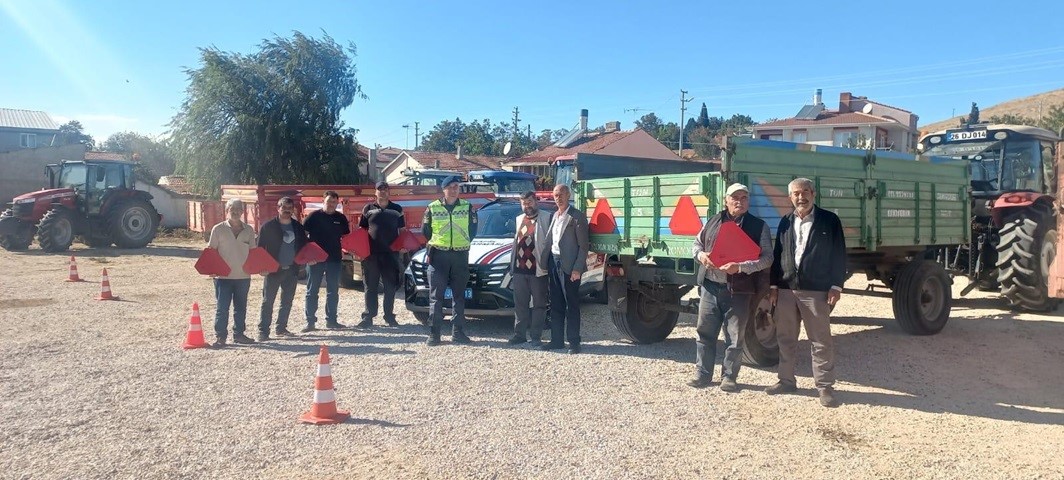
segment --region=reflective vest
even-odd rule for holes
[[[456,250],[468,250],[471,244],[471,239],[469,233],[469,224],[471,203],[459,199],[449,213],[441,200],[437,200],[430,204],[428,208],[431,218],[432,236],[427,245],[443,249]]]

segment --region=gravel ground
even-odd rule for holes
[[[812,388],[808,354],[799,365],[800,395],[769,397],[761,391],[776,380],[773,369],[744,368],[738,395],[684,386],[693,373],[693,317],[685,314],[670,340],[641,347],[621,341],[603,305],[584,305],[584,353],[577,356],[504,346],[510,332],[507,320],[473,321],[468,329],[476,345],[425,347],[423,328],[399,305],[401,327],[329,332],[221,350],[181,350],[192,302],[201,302],[208,341],[212,340],[213,287],[190,267],[201,244],[170,238],[141,251],[75,249],[81,275],[91,283],[67,284],[67,257],[33,251],[17,254],[1,251],[0,314],[6,331],[0,339],[0,477],[7,478],[777,478],[1064,478],[1064,323],[1058,315],[1012,314],[990,295],[977,293],[955,302],[953,319],[942,334],[929,337],[906,336],[894,323],[887,294],[859,292],[867,283],[856,275],[835,314],[841,408],[820,408]],[[296,418],[310,407],[318,345],[329,344],[339,408],[352,411],[352,419],[344,425],[316,427],[299,423]],[[341,322],[354,323],[363,303],[359,292],[341,291]],[[118,302],[94,302],[101,267],[107,267]],[[249,304],[249,324],[256,324],[262,281],[255,279]],[[302,285],[298,290],[291,326],[302,327]]]

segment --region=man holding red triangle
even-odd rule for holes
[[[263,286],[263,298],[260,310],[259,330],[257,340],[261,342],[270,340],[269,333],[274,304],[280,289],[280,306],[278,310],[274,334],[279,337],[289,337],[294,335],[286,329],[298,281],[298,266],[296,262],[297,255],[308,242],[307,235],[301,223],[294,218],[295,204],[292,198],[286,196],[279,199],[277,204],[278,216],[264,223],[260,229],[257,246],[264,248],[278,263],[279,267],[276,272],[265,274]]]
[[[722,365],[721,390],[729,393],[738,391],[737,376],[739,372],[744,333],[756,293],[768,290],[769,280],[768,269],[774,261],[771,234],[766,222],[748,212],[750,204],[748,187],[736,182],[727,188],[724,201],[726,208],[709,219],[697,236],[693,248],[693,256],[699,264],[696,275],[700,285],[700,299],[696,332],[696,377],[687,384],[697,389],[711,386],[716,353],[716,340],[723,326],[725,349]],[[754,241],[761,249],[748,251],[741,244]],[[713,259],[729,258],[728,263],[716,264]]]

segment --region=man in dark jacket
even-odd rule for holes
[[[577,354],[581,352],[581,325],[579,289],[583,273],[587,270],[587,259],[589,247],[589,226],[585,213],[569,204],[573,192],[567,185],[559,184],[554,187],[553,196],[558,209],[551,217],[546,242],[550,247],[549,280],[551,334],[550,342],[541,346],[544,351],[564,348],[564,339],[569,341],[569,354]]]
[[[402,207],[389,199],[389,185],[383,180],[375,185],[376,201],[365,206],[358,227],[367,229],[370,240],[370,256],[361,260],[364,282],[365,308],[357,328],[370,328],[378,311],[378,292],[381,282],[384,287],[383,321],[390,326],[398,326],[394,312],[394,298],[400,283],[402,266],[398,252],[392,252],[391,245],[397,238],[406,225]]]
[[[275,331],[276,336],[293,336],[286,328],[298,280],[298,267],[295,263],[295,256],[307,243],[306,233],[302,225],[293,218],[295,206],[291,197],[282,197],[278,202],[278,216],[268,221],[262,225],[258,239],[257,245],[264,248],[279,264],[279,269],[275,272],[265,275],[263,287],[263,299],[260,311],[258,341],[269,341],[269,329],[273,312],[273,306],[279,288],[281,292],[280,306],[276,322]]]
[[[765,390],[771,395],[798,391],[794,374],[800,326],[803,322],[811,344],[813,374],[821,405],[834,408],[837,404],[834,392],[834,347],[830,329],[830,313],[840,298],[845,279],[846,261],[846,248],[843,228],[837,215],[814,205],[815,193],[813,182],[805,177],[790,181],[788,192],[795,211],[781,218],[777,232],[774,251],[775,262],[772,267],[770,299],[775,307],[775,317],[780,354],[778,373],[779,382]]]
[[[723,327],[725,352],[723,357],[720,390],[731,393],[738,391],[737,377],[740,369],[745,330],[757,294],[764,295],[768,285],[768,270],[773,260],[770,229],[764,221],[749,212],[750,200],[748,188],[736,182],[727,188],[724,201],[726,208],[709,219],[694,242],[693,257],[700,264],[696,278],[700,283],[700,296],[696,332],[696,377],[687,384],[696,388],[705,388],[712,384],[717,339]],[[757,259],[715,265],[709,257],[717,242],[719,230],[724,222],[734,222],[761,250]]]
[[[310,240],[318,244],[328,255],[327,260],[307,267],[308,275],[305,308],[306,327],[301,331],[306,332],[315,331],[316,316],[318,304],[318,295],[323,276],[326,284],[326,304],[325,309],[326,327],[330,329],[340,329],[346,327],[338,322],[339,278],[342,268],[342,258],[341,237],[350,233],[349,223],[345,215],[337,209],[340,199],[338,192],[331,190],[324,192],[324,208],[314,212],[305,218],[304,225]]]

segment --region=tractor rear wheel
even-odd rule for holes
[[[37,229],[37,240],[42,250],[49,253],[67,251],[74,240],[74,228],[72,220],[69,213],[64,208],[54,208],[45,214],[39,223]]]
[[[1056,243],[1057,235],[1055,219],[1051,207],[1043,203],[1037,203],[1028,208],[1019,210],[1006,217],[1000,233],[1000,240],[997,247],[999,281],[1002,294],[1011,306],[1034,311],[1043,311],[1052,310],[1059,304],[1059,300],[1050,298],[1048,292],[1048,278],[1050,265],[1056,253]]]
[[[121,248],[142,248],[151,242],[156,236],[159,219],[157,211],[149,202],[141,199],[130,199],[119,203],[113,207],[108,217],[110,235],[116,245]]]

